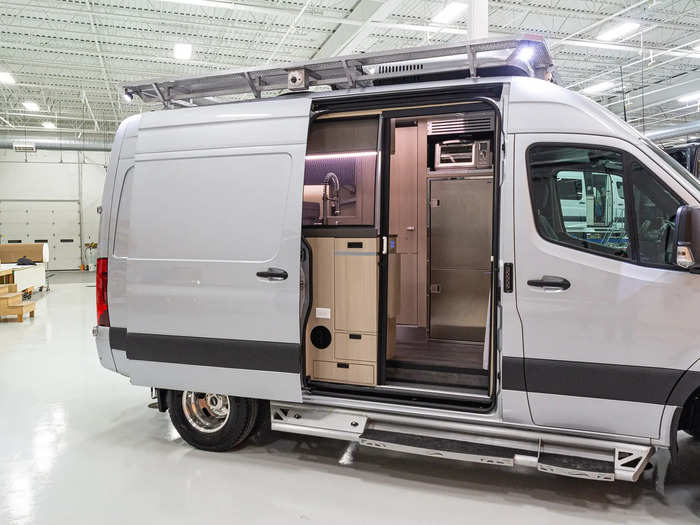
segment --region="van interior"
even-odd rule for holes
[[[302,208],[302,230],[306,248],[302,250],[302,296],[301,317],[304,336],[306,382],[313,392],[340,392],[363,396],[444,402],[487,401],[490,397],[492,264],[496,111],[485,104],[475,102],[440,106],[335,114],[328,111],[312,121],[309,131]]]

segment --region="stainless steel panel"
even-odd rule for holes
[[[429,294],[429,338],[468,341],[484,341],[491,279],[491,246],[492,200],[493,178],[474,178],[434,179],[429,181],[429,273],[430,279]]]
[[[482,270],[449,270],[431,269],[431,283],[439,285],[439,291],[430,295],[430,337],[434,339],[441,339],[479,342],[484,341],[488,304],[488,299],[491,281],[491,272]]]
[[[430,181],[429,219],[430,239],[430,263],[432,269],[462,268],[490,270],[492,207],[492,199],[493,183],[492,178],[443,179]]]

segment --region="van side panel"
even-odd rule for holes
[[[131,189],[126,286],[128,317],[121,345],[125,346],[130,378],[134,384],[182,390],[194,390],[289,401],[301,401],[301,382],[299,292],[302,194],[310,99],[279,99],[249,103],[144,114],[139,131]],[[268,277],[270,270],[286,272],[287,278]]]
[[[132,164],[135,138],[141,116],[137,115],[126,119],[119,127],[117,131],[110,156],[103,192],[99,228],[98,257],[102,258],[111,257],[113,244],[114,224],[117,214],[117,206],[114,202],[114,195],[120,195],[125,164]],[[110,287],[108,289],[108,302],[110,306],[110,321],[119,325],[126,325],[126,311],[123,306],[126,300],[125,291],[126,278],[125,273],[125,260],[121,265],[111,259],[108,267]],[[97,327],[96,342],[100,362],[107,369],[120,372],[110,344],[110,327]]]
[[[499,268],[501,296],[499,322],[498,326],[500,347],[497,352],[502,361],[498,364],[501,377],[507,379],[506,385],[519,381],[524,384],[524,373],[521,365],[511,366],[512,362],[520,363],[523,358],[522,324],[517,309],[514,290],[506,291],[503,281],[505,263],[512,265],[515,259],[514,230],[514,201],[515,197],[514,166],[514,156],[510,153],[514,150],[515,135],[505,135],[506,153],[503,160],[503,171],[501,187],[500,258]],[[503,420],[510,423],[532,424],[526,390],[508,389],[502,388],[500,395],[501,412]]]

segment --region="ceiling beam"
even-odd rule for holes
[[[351,52],[358,42],[367,35],[371,27],[370,21],[383,21],[394,11],[401,0],[360,0],[347,18],[363,22],[361,25],[340,24],[313,56],[313,58],[322,58],[338,56]]]

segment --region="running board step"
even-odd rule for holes
[[[537,469],[543,472],[565,476],[586,479],[601,481],[615,481],[615,463],[612,461],[607,461],[581,457],[547,453],[541,453],[538,460]]]
[[[402,433],[370,429],[364,431],[359,437],[360,444],[365,446],[427,456],[506,466],[515,466],[515,455],[526,455],[533,453],[528,451],[480,443],[476,443],[439,437]]]
[[[375,448],[426,456],[503,466],[533,468],[546,473],[599,481],[610,481],[614,480],[637,481],[655,450],[652,446],[601,440],[503,427],[415,418],[373,411],[339,408],[322,405],[271,402],[271,430],[338,439]],[[347,452],[350,457],[355,452],[353,448]]]

